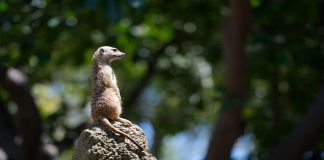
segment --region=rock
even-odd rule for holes
[[[96,122],[94,123],[82,132],[77,141],[74,150],[73,160],[157,160],[152,154],[148,153],[148,143],[144,134],[142,130],[138,125],[132,124],[132,126],[128,126],[122,123],[117,121],[113,121],[112,124],[117,128],[122,131],[126,133],[147,150],[142,152],[141,149],[128,139],[116,133],[111,131],[104,126],[101,122]]]

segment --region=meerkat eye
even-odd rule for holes
[[[114,48],[115,49],[112,49],[113,52],[117,52],[118,50]]]

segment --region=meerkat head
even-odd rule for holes
[[[107,46],[101,46],[103,47],[99,47],[95,53],[94,52],[93,59],[94,61],[98,61],[111,63],[114,60],[120,59],[126,54],[113,47]]]

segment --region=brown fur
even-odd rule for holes
[[[95,53],[93,57],[92,83],[91,113],[92,119],[95,121],[100,121],[104,123],[108,128],[117,133],[129,139],[134,143],[141,149],[144,150],[144,148],[138,144],[135,140],[125,133],[114,127],[110,122],[110,120],[115,121],[120,121],[129,125],[133,124],[129,121],[120,117],[122,110],[122,106],[121,108],[122,103],[120,93],[117,85],[117,81],[114,73],[110,65],[111,61],[121,58],[125,54],[117,50],[112,51],[114,48],[106,46],[99,48]]]

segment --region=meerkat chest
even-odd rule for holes
[[[108,76],[111,80],[112,83],[116,85],[117,85],[117,80],[112,68],[110,67],[112,66],[107,65],[103,67],[104,72],[103,73],[108,75]]]

